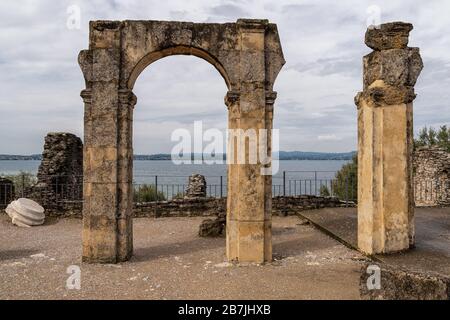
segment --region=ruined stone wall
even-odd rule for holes
[[[33,188],[32,197],[37,199],[47,209],[62,206],[61,200],[69,198],[72,199],[82,199],[83,172],[83,145],[81,139],[74,135],[69,133],[49,133],[45,138],[44,150],[42,154],[43,158],[38,170],[37,176],[38,180],[37,185]]]
[[[134,217],[179,217],[200,216],[211,217],[226,213],[226,198],[198,198],[194,199],[176,199],[169,201],[150,202],[135,204],[133,212]],[[277,197],[272,199],[272,215],[294,215],[300,211],[330,207],[338,207],[348,205],[333,197],[319,197],[307,195],[292,197]],[[64,202],[59,208],[47,210],[47,215],[61,217],[71,217],[82,218],[82,202]]]
[[[414,161],[413,159],[414,172],[415,202],[416,206],[450,206],[450,154],[443,149],[438,147],[421,147],[416,150],[414,154]]]

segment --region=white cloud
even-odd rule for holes
[[[319,135],[317,139],[320,141],[338,141],[342,140],[342,138],[337,136],[334,134],[330,134],[328,135]]]
[[[281,150],[346,151],[356,149],[356,110],[352,99],[362,86],[361,58],[370,51],[363,42],[367,16],[366,9],[373,4],[380,6],[382,22],[397,20],[412,22],[415,27],[411,35],[410,46],[420,46],[425,66],[416,88],[418,95],[415,105],[415,127],[450,123],[450,54],[450,21],[447,14],[450,10],[450,2],[444,0],[418,1],[357,0],[339,1],[259,1],[183,0],[168,1],[66,0],[60,1],[40,0],[0,1],[0,40],[3,45],[0,51],[0,124],[1,130],[0,153],[40,153],[45,133],[51,131],[70,131],[82,136],[83,106],[79,94],[84,85],[77,61],[78,52],[88,46],[88,21],[103,19],[181,20],[199,22],[220,22],[233,21],[243,16],[253,18],[267,18],[272,22],[277,23],[287,64],[278,77],[275,88],[278,92],[274,126],[281,130]],[[167,152],[171,150],[170,133],[174,128],[192,125],[194,120],[204,120],[206,126],[226,128],[226,111],[223,100],[226,89],[223,80],[215,69],[202,60],[191,57],[170,57],[151,65],[138,79],[135,90],[138,98],[135,115],[135,151],[148,153]],[[68,30],[66,26],[68,5],[79,4],[81,11],[81,30]]]

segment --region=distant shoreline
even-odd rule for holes
[[[341,160],[351,160],[356,153],[355,151],[351,152],[341,153],[324,153],[320,152],[284,151],[280,151],[279,154],[278,160],[288,161],[317,160]],[[34,154],[36,155],[12,155],[0,154],[0,161],[42,161],[42,155]],[[170,154],[156,154],[154,155],[134,155],[134,161],[171,161],[172,159]],[[192,155],[192,159],[200,159],[203,158],[199,155]],[[213,160],[209,155],[203,159],[206,160]],[[217,155],[217,158],[220,159],[220,155]],[[224,161],[226,158],[222,154]]]

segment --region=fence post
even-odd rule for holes
[[[24,198],[25,182],[25,175],[26,174],[22,173],[22,177],[21,181],[22,179],[21,184],[22,182],[21,194],[22,196],[20,197]]]
[[[315,181],[315,196],[317,196],[317,171],[314,171],[314,175],[315,179],[314,177]]]
[[[159,176],[155,175],[155,187],[156,199],[158,199],[158,177]]]
[[[223,176],[220,176],[220,198],[223,198]]]
[[[283,196],[286,197],[286,171],[283,171]]]
[[[346,182],[346,207],[350,206],[349,205],[349,178],[347,175],[345,180]]]

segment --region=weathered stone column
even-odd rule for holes
[[[358,245],[361,250],[369,254],[391,253],[408,249],[414,245],[414,204],[412,178],[413,116],[414,86],[423,66],[418,48],[407,48],[409,33],[413,28],[411,24],[396,22],[384,24],[375,29],[369,29],[366,34],[366,44],[375,51],[364,57],[364,91],[358,94],[355,99],[358,109]]]
[[[85,103],[84,183],[83,224],[83,261],[88,262],[114,263],[121,260],[121,245],[118,239],[118,207],[119,195],[118,180],[119,139],[119,85],[120,63],[120,30],[118,23],[112,22],[98,29],[93,22],[90,26],[90,49],[80,52],[79,62],[85,76],[87,89],[82,92]]]
[[[126,261],[132,256],[133,248],[133,185],[133,150],[132,141],[133,131],[132,127],[133,119],[133,110],[138,98],[129,90],[119,90],[118,128],[118,202],[117,225],[118,247],[117,252],[117,257],[118,261]]]
[[[272,260],[271,231],[271,219],[269,204],[265,200],[272,193],[265,187],[268,180],[262,173],[263,166],[258,158],[260,129],[271,129],[266,127],[266,100],[265,83],[266,79],[265,60],[265,32],[268,22],[264,20],[238,20],[240,56],[240,92],[230,92],[227,99],[229,108],[229,129],[238,129],[237,140],[241,143],[235,143],[235,151],[238,145],[245,145],[245,150],[239,148],[234,154],[238,159],[234,159],[237,163],[229,165],[228,184],[227,225],[227,255],[229,260],[261,263]],[[245,159],[245,163],[239,162],[238,158]],[[249,137],[253,135],[256,141]],[[229,145],[234,144],[229,140]]]

